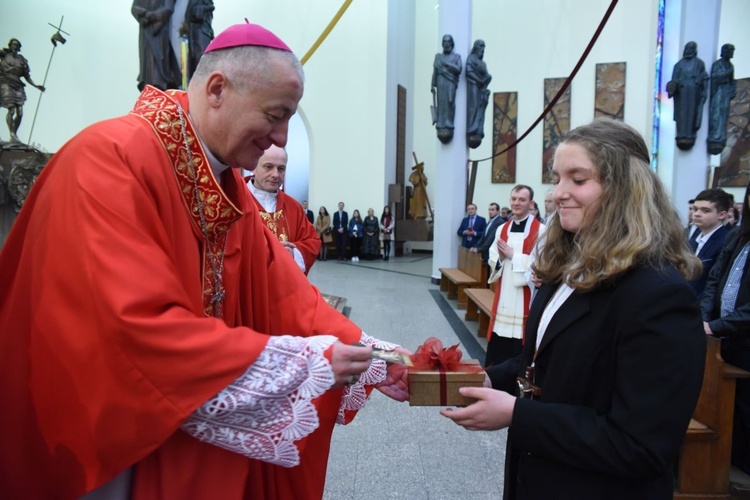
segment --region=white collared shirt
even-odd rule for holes
[[[253,179],[250,179],[247,184],[250,191],[268,214],[276,212],[278,192],[268,192],[260,189],[254,186]]]

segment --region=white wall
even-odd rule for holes
[[[440,50],[441,33],[437,33],[437,0],[418,0],[405,7],[406,0],[355,0],[323,45],[305,66],[307,88],[299,109],[309,136],[309,204],[315,212],[321,204],[333,209],[338,201],[345,201],[348,210],[373,208],[379,213],[386,200],[388,183],[393,181],[395,114],[394,81],[407,87],[409,101],[406,169],[411,170],[411,152],[415,150],[430,180],[435,178],[436,133],[430,122],[430,80],[434,54]],[[28,0],[4,3],[0,20],[0,32],[20,39],[35,81],[41,84],[52,48],[49,38],[54,31],[46,22],[56,23],[65,15],[63,29],[70,32],[68,43],[57,48],[31,142],[52,153],[79,130],[96,121],[126,113],[137,99],[136,79],[138,72],[138,25],[130,14],[131,0],[78,0],[70,3],[57,0]],[[490,90],[519,92],[519,132],[524,131],[543,109],[543,78],[568,76],[610,3],[606,0],[473,0],[473,39],[482,38],[487,42],[485,60],[493,77]],[[627,61],[626,121],[637,128],[650,142],[657,0],[620,1],[598,43],[572,85],[572,127],[592,120],[595,63]],[[213,27],[217,32],[245,18],[264,25],[282,37],[301,58],[341,6],[341,0],[274,0],[217,0]],[[750,76],[750,35],[746,28],[750,7],[748,0],[723,0],[720,44],[732,41],[736,46],[735,70],[738,78]],[[539,127],[517,149],[517,182],[532,185],[540,202],[549,186],[541,184],[542,131]],[[490,184],[490,161],[481,163],[474,197],[482,213],[491,201],[506,205],[512,184]],[[27,86],[28,98],[19,137],[27,139],[39,91]],[[472,159],[491,156],[491,103],[485,119],[485,140],[479,149],[470,151]],[[465,61],[469,48],[455,47]],[[7,139],[7,129],[1,125],[0,138]],[[463,186],[456,186],[456,196],[463,196]],[[413,58],[413,77],[407,67]],[[387,53],[400,55],[388,61]],[[714,61],[706,54],[707,67]],[[409,31],[413,22],[413,41]]]
[[[487,46],[484,59],[493,78],[490,87],[491,92],[518,91],[518,135],[524,132],[543,110],[543,78],[567,77],[593,35],[610,2],[606,0],[540,0],[532,2],[521,2],[510,0],[474,0],[472,39],[484,39]],[[656,0],[638,0],[619,3],[597,43],[571,86],[571,126],[581,125],[593,119],[595,68],[596,63],[626,61],[627,77],[625,119],[649,138],[651,131],[651,91],[653,80],[653,55],[655,43]],[[416,99],[415,122],[415,149],[425,157],[427,176],[433,177],[435,133],[429,122],[429,82],[434,54],[440,50],[440,34],[436,33],[436,17],[433,2],[419,2],[417,29],[417,65],[424,73],[416,76],[421,96]],[[541,183],[542,129],[541,123],[517,148],[517,183],[529,184],[535,191],[537,201],[543,201],[544,193],[552,186]],[[474,200],[482,215],[491,201],[507,206],[513,184],[491,184],[491,160],[479,164]],[[470,150],[471,159],[483,159],[492,155],[492,100],[485,117],[485,138],[478,149]],[[471,47],[455,47],[465,61]],[[456,196],[463,196],[463,187],[457,187]]]

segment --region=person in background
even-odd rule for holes
[[[551,219],[555,212],[554,200],[552,195],[552,191],[550,191],[545,195],[544,204],[545,210],[545,214],[541,222],[546,225],[550,222]]]
[[[358,210],[354,210],[349,222],[349,238],[352,256],[351,258],[352,262],[359,262],[360,249],[363,236],[363,221]]]
[[[521,355],[486,370],[492,388],[460,388],[461,395],[478,400],[468,407],[440,412],[468,430],[498,430],[509,426],[505,462],[505,500],[558,498],[585,499],[672,499],[674,486],[674,467],[702,386],[706,346],[697,299],[687,281],[699,271],[700,263],[685,245],[683,227],[660,180],[650,168],[649,150],[638,132],[621,122],[601,118],[566,134],[557,148],[552,167],[555,180],[554,197],[558,216],[552,219],[533,269],[543,283],[533,301],[526,328],[528,338]]]
[[[534,288],[530,271],[535,254],[534,250],[538,237],[544,233],[545,227],[531,213],[534,192],[531,187],[524,185],[516,185],[511,192],[511,203],[513,218],[498,228],[494,237],[495,244],[490,247],[489,254],[490,277],[487,282],[496,283],[493,304],[488,331],[488,343],[484,366],[494,365],[515,356],[520,352],[524,341],[524,328]]]
[[[730,230],[737,226],[740,219],[740,212],[733,206],[727,211],[727,215],[724,221],[724,224],[727,229]]]
[[[278,146],[272,145],[261,157],[252,177],[246,182],[252,195],[264,225],[276,236],[292,257],[303,272],[307,274],[319,254],[321,241],[314,227],[308,221],[302,208],[298,202],[279,189],[284,183],[288,158],[286,151]]]
[[[496,203],[490,203],[488,209],[489,221],[485,233],[475,246],[469,250],[473,253],[481,253],[483,261],[487,262],[489,254],[489,249],[495,242],[495,237],[497,228],[506,221],[499,213],[499,205]]]
[[[302,203],[302,207],[309,222],[314,225],[315,223],[315,219],[314,214],[308,207],[308,203],[307,201],[303,201]]]
[[[721,356],[726,362],[750,372],[750,274],[748,270],[750,263],[748,256],[750,250],[750,184],[748,184],[744,198],[741,225],[727,236],[723,249],[708,277],[701,302],[701,308],[705,333],[721,339]],[[750,379],[739,378],[736,385],[731,463],[747,474],[750,474]]]
[[[695,200],[690,198],[689,202],[688,213],[688,224],[685,230],[685,234],[688,241],[692,249],[696,239],[700,234],[700,229],[694,224],[693,217],[695,210],[694,204]]]
[[[737,225],[740,225],[742,220],[743,214],[743,203],[739,203],[735,202],[733,205],[736,210],[740,215],[740,216],[737,221]]]
[[[374,214],[374,210],[369,207],[367,215],[363,221],[363,231],[364,235],[362,249],[362,254],[365,260],[373,260],[378,258],[380,253],[380,244],[379,240],[380,226],[377,218]]]
[[[541,215],[537,204],[534,202],[532,207],[530,210],[531,215],[535,218],[541,223],[543,223],[543,219]]]
[[[331,433],[336,422],[348,422],[375,386],[399,400],[404,377],[393,379],[393,367],[371,359],[372,346],[395,349],[371,337],[324,301],[261,219],[240,171],[253,170],[267,147],[286,145],[288,124],[304,92],[304,74],[300,62],[285,43],[262,26],[238,23],[219,34],[204,52],[186,92],[146,87],[128,114],[91,125],[68,141],[44,168],[28,196],[0,253],[0,399],[13,402],[1,410],[0,489],[2,498],[80,498],[91,493],[98,498],[169,499],[198,498],[322,498]]]
[[[385,206],[381,215],[380,222],[381,229],[380,236],[383,243],[383,260],[388,262],[391,248],[391,242],[393,238],[393,230],[395,226],[395,220],[391,213],[389,206]]]
[[[511,216],[511,209],[508,207],[502,207],[500,211],[500,215],[507,221]]]
[[[315,225],[316,231],[322,242],[318,258],[318,260],[327,261],[327,252],[328,250],[327,245],[333,241],[333,237],[330,222],[330,216],[325,206],[320,206],[319,213]]]
[[[462,246],[469,249],[474,246],[476,242],[480,240],[483,235],[486,228],[486,220],[477,214],[477,206],[471,202],[467,207],[467,216],[462,221],[456,233],[462,238]]]
[[[691,248],[702,262],[702,272],[700,277],[690,282],[699,300],[701,299],[704,287],[710,271],[721,251],[728,232],[727,228],[722,224],[730,204],[730,199],[726,192],[718,188],[703,190],[695,197],[694,204],[693,221],[696,227],[700,230],[700,234],[690,243]]]
[[[341,261],[346,260],[346,253],[348,242],[348,235],[349,219],[348,214],[344,209],[344,202],[338,202],[338,211],[333,214],[333,233],[336,244],[337,261]]]

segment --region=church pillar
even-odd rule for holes
[[[708,133],[708,98],[703,109],[701,126],[697,133],[695,145],[686,152],[677,148],[673,138],[670,147],[674,148],[674,156],[672,180],[673,201],[683,221],[687,221],[688,202],[707,186],[710,161],[706,141]],[[698,57],[703,60],[709,73],[712,64],[717,56],[721,6],[721,0],[673,0],[665,5],[669,9],[671,4],[681,4],[681,14],[679,30],[679,54],[677,60],[681,59],[685,44],[693,40],[698,45]],[[671,75],[671,66],[668,70],[668,78],[663,83],[663,88]],[[678,33],[664,33],[669,37],[677,37]]]
[[[441,41],[443,36],[447,34],[452,35],[454,42],[454,52],[460,54],[463,66],[457,89],[453,139],[447,144],[442,144],[433,130],[435,144],[437,149],[435,174],[434,209],[435,215],[432,278],[439,281],[441,267],[456,267],[460,240],[456,233],[465,214],[468,148],[466,144],[466,94],[465,63],[471,48],[471,1],[461,0],[439,0],[438,31],[435,38],[436,53],[442,51]]]

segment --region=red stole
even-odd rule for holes
[[[524,240],[523,251],[524,255],[530,255],[536,242],[541,223],[533,216],[529,218],[531,226],[528,234]],[[487,335],[488,342],[492,335],[501,291],[502,275],[497,281]],[[523,286],[524,302],[523,329],[522,346],[525,342],[525,328],[530,304],[531,294],[531,289],[527,286]],[[509,221],[501,227],[501,232],[500,237],[504,242],[508,242],[508,233],[513,221]]]

